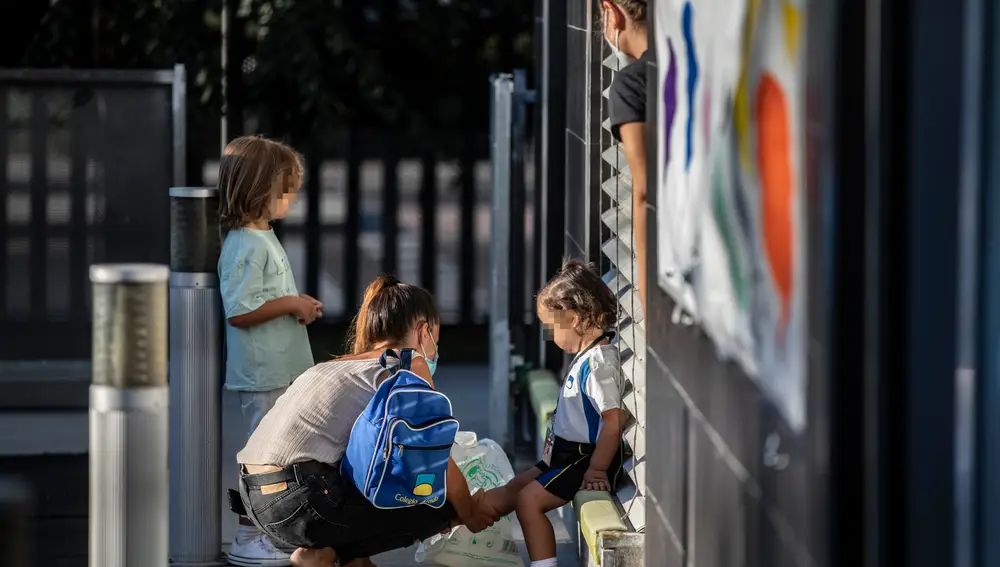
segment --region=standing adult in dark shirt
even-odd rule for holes
[[[621,142],[632,177],[632,194],[634,245],[638,270],[636,286],[644,309],[646,305],[647,267],[646,242],[647,238],[646,219],[647,186],[645,137],[646,133],[646,62],[650,56],[647,47],[647,0],[603,0],[601,5],[605,39],[619,60],[619,70],[615,75],[610,89],[609,108],[611,130],[615,138]]]

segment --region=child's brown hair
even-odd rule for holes
[[[235,139],[227,145],[220,160],[218,182],[219,198],[219,223],[224,230],[238,228],[265,218],[272,199],[276,197],[273,191],[275,181],[282,178],[284,192],[295,190],[302,176],[302,158],[297,152],[285,144],[258,136],[246,136]]]
[[[606,330],[614,327],[617,319],[617,302],[612,292],[590,263],[574,259],[566,260],[559,271],[539,292],[537,302],[551,311],[573,311],[580,316],[580,326],[578,331],[596,328]]]

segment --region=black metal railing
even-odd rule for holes
[[[0,360],[87,359],[90,345],[88,265],[99,262],[167,262],[168,254],[169,187],[186,185],[184,110],[183,70],[154,71],[0,70],[0,180],[4,187],[0,207],[0,324],[17,331],[0,345]],[[311,333],[323,353],[339,350],[343,333],[355,311],[365,286],[381,271],[393,271],[406,281],[425,286],[437,296],[445,324],[459,337],[472,339],[460,352],[466,361],[485,359],[484,326],[487,317],[490,178],[486,135],[474,129],[442,133],[421,146],[390,129],[372,130],[349,124],[341,130],[294,145],[306,156],[307,176],[300,200],[278,230],[291,259],[299,288],[325,301],[325,316]],[[192,183],[213,185],[217,176],[217,161],[208,160]]]
[[[325,303],[324,318],[316,322],[317,328],[342,327],[353,317],[365,287],[379,272],[392,272],[406,282],[423,286],[436,295],[445,325],[482,326],[487,317],[490,178],[484,140],[477,132],[464,133],[466,148],[454,156],[428,149],[403,148],[397,141],[399,132],[351,127],[331,134],[324,148],[296,145],[306,160],[306,176],[301,193],[286,218],[275,226],[292,265],[298,287]],[[217,179],[217,161],[204,164],[204,184],[213,185]]]
[[[184,184],[184,114],[185,78],[182,66],[170,71],[0,70],[0,179],[4,187],[0,202],[0,324],[7,331],[0,345],[0,359],[87,358],[90,350],[90,303],[87,267],[96,262],[165,262],[169,255],[167,187]]]

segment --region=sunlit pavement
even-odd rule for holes
[[[437,386],[450,397],[462,430],[471,430],[484,437],[488,426],[488,387],[489,383],[488,366],[452,366],[442,365],[437,372],[435,381]],[[240,409],[237,396],[227,392],[223,397],[224,427],[223,489],[234,487],[237,473],[234,454],[241,448],[245,434],[241,429]],[[573,537],[559,517],[552,513],[558,544],[558,558],[561,567],[571,567],[577,564]],[[415,546],[375,557],[373,561],[380,567],[409,567],[419,565],[414,559]],[[227,546],[235,534],[237,519],[221,502],[223,509],[223,544]],[[518,543],[527,566],[528,561],[519,527],[515,525],[515,538]],[[515,470],[531,465],[530,461],[515,464]]]

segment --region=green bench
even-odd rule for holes
[[[556,408],[559,392],[559,384],[554,374],[549,371],[537,369],[528,372],[526,378],[529,398],[536,420],[536,433],[537,447],[536,454],[540,456],[546,435],[547,421]]]

